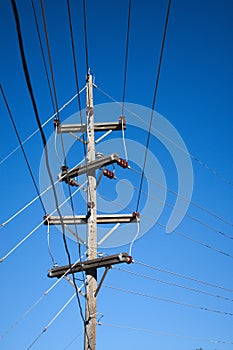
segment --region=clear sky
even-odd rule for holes
[[[233,60],[233,4],[231,0],[216,1],[173,0],[171,8],[157,97],[151,135],[146,173],[139,206],[141,214],[140,237],[133,245],[132,252],[135,264],[117,266],[109,272],[98,297],[98,318],[102,324],[97,327],[97,348],[115,350],[121,348],[179,350],[195,349],[214,350],[229,350],[233,348],[233,282],[232,273],[233,261],[232,168],[233,144],[232,132]],[[128,64],[125,101],[128,125],[125,136],[131,170],[126,170],[116,167],[116,180],[102,179],[98,189],[98,203],[100,211],[127,213],[136,209],[140,179],[138,172],[142,167],[167,6],[167,1],[132,0]],[[43,294],[56,281],[47,278],[47,270],[53,266],[47,243],[47,228],[43,224],[17,249],[0,264],[1,288],[0,349],[27,349],[72,295],[73,287],[63,280],[34,307],[30,309]],[[121,113],[121,106],[109,102],[122,101],[128,5],[128,1],[86,0],[89,65],[97,87],[94,91],[96,121],[116,121]],[[14,18],[10,0],[1,0],[0,5],[1,82],[21,139],[25,139],[36,130],[37,126],[22,67]],[[1,119],[0,138],[1,203],[0,222],[4,222],[37,196],[21,150],[7,157],[19,144],[1,95],[0,102]],[[76,92],[66,0],[45,0],[44,4],[59,107],[67,103]],[[31,1],[17,0],[26,58],[41,122],[54,115],[32,9]],[[83,326],[77,302],[75,298],[34,345],[32,349],[83,349]],[[4,256],[42,222],[44,213],[38,200],[0,229],[0,258]],[[70,1],[80,89],[85,86],[86,63],[84,39],[82,1]],[[25,150],[37,184],[41,181],[41,192],[46,188],[46,172],[40,166],[44,147],[38,132],[25,145]],[[100,251],[105,255],[130,251],[130,244],[137,232],[137,224],[120,227]],[[192,173],[189,168],[189,153],[193,170],[193,185],[192,198],[186,215],[173,232],[167,234],[165,229],[176,201],[178,190],[185,198],[192,182]],[[49,151],[54,180],[61,169],[55,150],[62,156],[59,136],[55,141],[52,119],[43,129],[50,144]],[[52,255],[60,266],[68,263],[61,232],[55,227],[50,227],[49,233]],[[109,135],[96,149],[102,153],[117,152],[124,157],[121,131]],[[73,166],[83,159],[83,147],[78,143],[71,145],[70,136],[64,138],[69,166]],[[175,155],[169,140],[174,140],[172,131],[177,131],[188,149]],[[49,67],[39,1],[34,1],[48,68]],[[78,105],[76,99],[59,114],[62,122],[78,111]],[[84,198],[80,191],[74,198],[75,214],[85,214]],[[73,263],[78,257],[77,243],[67,237],[68,245]],[[54,207],[52,192],[48,192],[44,198],[46,209],[52,211]],[[81,105],[85,109],[85,91],[81,95]],[[82,276],[77,274],[77,286],[82,285]],[[57,190],[61,187],[68,196],[67,188],[59,183]],[[84,228],[78,227],[81,236],[85,237]],[[79,119],[79,112],[72,120]],[[149,231],[144,233],[152,221]]]

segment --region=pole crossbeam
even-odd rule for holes
[[[68,270],[70,271],[66,274],[71,274],[84,271],[106,267],[110,267],[113,265],[118,264],[125,263],[129,264],[133,262],[133,258],[126,253],[124,252],[122,253],[113,255],[100,258],[93,259],[84,261],[82,262],[78,262],[75,266],[71,267],[68,265],[56,267],[53,268],[48,271],[48,277],[52,278],[55,277],[59,278],[64,275],[64,273]]]
[[[121,159],[116,152],[106,156],[97,157],[95,150],[95,144],[99,142],[113,131],[121,130],[122,131],[126,129],[126,119],[123,115],[119,117],[117,122],[94,123],[93,86],[92,75],[88,73],[86,79],[86,124],[61,124],[59,119],[54,119],[54,125],[58,134],[67,133],[81,141],[75,133],[86,133],[86,155],[85,153],[86,164],[69,169],[66,165],[61,168],[61,172],[58,176],[58,181],[67,183],[72,186],[80,186],[73,178],[81,175],[86,174],[87,178],[87,215],[81,215],[65,216],[61,217],[49,215],[44,215],[44,225],[59,225],[63,224],[79,241],[87,246],[86,257],[86,261],[78,262],[73,265],[54,267],[48,271],[48,277],[51,278],[55,277],[60,278],[66,273],[72,274],[85,271],[86,277],[85,283],[86,287],[85,299],[84,350],[96,350],[97,300],[97,296],[105,278],[112,265],[123,263],[131,264],[133,261],[132,257],[126,253],[122,253],[104,257],[97,258],[97,247],[113,233],[120,224],[125,223],[137,223],[141,220],[138,212],[127,214],[97,214],[96,190],[98,183],[96,176],[96,171],[102,168],[102,174],[110,179],[114,178],[114,173],[104,168],[108,165],[116,164],[125,169],[129,168],[128,160]],[[98,243],[97,241],[97,224],[116,224]],[[72,225],[83,225],[87,225],[86,241],[79,237],[69,226]],[[106,268],[104,272],[98,286],[97,284],[97,270],[100,268]],[[99,138],[95,141],[95,132],[102,132]],[[69,277],[65,278],[70,282]]]
[[[139,214],[135,212],[136,213],[126,214],[100,214],[96,215],[96,223],[98,224],[102,224],[123,223],[136,223],[140,222]],[[62,223],[65,225],[78,225],[87,224],[88,220],[88,215],[77,215],[73,216],[63,216],[63,220],[58,216],[44,216],[44,224],[47,225],[61,225]]]
[[[60,124],[57,119],[54,119],[54,124],[57,128],[57,133],[83,133],[87,131],[87,125],[85,124]],[[118,130],[122,130],[122,127],[125,131],[126,129],[126,124],[125,119],[126,118],[122,119],[124,117],[120,117],[118,122],[97,123],[94,124],[94,131],[96,132],[100,132],[112,130],[113,131]]]

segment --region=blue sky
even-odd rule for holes
[[[165,205],[157,223],[133,245],[133,256],[136,261],[168,271],[164,272],[136,264],[118,267],[130,272],[111,269],[98,297],[98,317],[102,314],[102,325],[97,327],[97,349],[114,349],[125,346],[130,349],[154,348],[177,349],[231,350],[233,345],[232,330],[232,301],[226,299],[233,299],[232,261],[233,235],[232,226],[211,215],[207,211],[215,214],[226,221],[232,223],[232,186],[223,180],[233,178],[232,155],[233,32],[233,5],[231,1],[192,1],[174,0],[172,4],[155,110],[170,122],[179,133],[192,157],[194,180],[192,202],[198,204],[202,209],[192,204],[176,231],[168,235],[162,225],[166,225],[172,209]],[[5,350],[27,348],[75,291],[66,281],[62,281],[15,327],[11,328],[55,281],[47,278],[47,271],[52,265],[47,245],[47,228],[42,226],[0,265],[1,277],[1,296],[0,347]],[[118,101],[122,101],[128,2],[122,0],[115,2],[86,0],[89,63],[97,86]],[[167,5],[167,1],[132,1],[126,95],[125,102],[151,108]],[[0,2],[1,44],[1,82],[22,141],[29,136],[37,127],[23,73],[13,14],[10,1]],[[0,159],[1,179],[1,224],[36,196],[24,159],[20,150],[2,162],[18,143],[5,106],[1,97]],[[64,0],[54,1],[44,1],[59,106],[63,106],[76,92],[66,4]],[[17,1],[27,61],[41,121],[45,122],[53,113],[30,1]],[[33,349],[75,349],[83,347],[82,324],[77,302],[73,301],[34,345]],[[0,256],[2,257],[42,221],[43,211],[38,201],[0,230]],[[71,6],[80,89],[84,87],[86,71],[82,1],[71,1]],[[152,136],[149,148],[160,164],[166,179],[166,187],[178,192],[177,170],[172,157],[162,143]],[[131,145],[132,140],[145,146],[148,127],[137,125],[138,121],[126,111],[126,117],[131,123],[125,133],[132,167],[139,171]],[[116,204],[114,210],[119,211],[127,193],[124,183],[103,178],[98,193]],[[38,185],[43,146],[38,132],[24,147]],[[50,227],[51,250],[59,265],[68,264],[61,235],[55,227]],[[123,170],[116,168],[117,178],[128,180],[134,187],[128,207],[135,211],[140,176],[131,170]],[[155,199],[161,199],[159,187],[155,187],[151,206],[141,219],[141,227],[154,216],[158,205]],[[76,143],[67,157],[72,166],[84,158],[82,145]],[[158,181],[157,167],[149,162],[147,170],[153,177],[144,181],[143,191],[148,192],[150,182]],[[60,115],[62,121],[77,112],[77,102],[73,101]],[[124,157],[120,132],[106,138],[120,147],[115,151]],[[96,88],[94,94],[95,105],[113,102]],[[83,199],[79,192],[74,199],[77,214],[85,214]],[[103,117],[115,122],[118,117],[118,109],[110,106]],[[121,247],[103,249],[104,254],[113,254],[130,250],[128,244]],[[68,243],[73,262],[78,258],[77,244],[69,238]],[[43,128],[48,140],[54,131],[52,120]],[[174,207],[176,196],[167,190],[165,202]],[[42,34],[42,21],[39,1],[34,1]],[[179,274],[215,285],[215,287],[179,277]],[[127,228],[133,238],[137,229],[133,224]],[[139,208],[142,213],[146,198],[143,192]],[[107,286],[144,294],[139,295],[112,289]],[[101,110],[97,108],[96,121],[101,122]],[[85,92],[81,96],[82,108],[85,108]],[[194,242],[194,239],[212,247],[212,249]],[[57,162],[54,177],[60,170]],[[60,152],[59,138],[56,146]],[[153,128],[157,126],[155,118]],[[173,285],[178,284],[186,289]]]

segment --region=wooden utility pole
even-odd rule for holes
[[[95,294],[97,287],[97,269],[95,268],[86,271],[86,305],[85,328],[84,337],[85,335],[84,344],[84,350],[96,350],[96,299]],[[88,191],[87,196],[88,200],[87,207],[88,216],[87,223],[87,259],[95,259],[97,250],[97,239],[96,202],[96,173],[95,169],[87,169],[88,187]],[[88,74],[86,84],[86,116],[87,138],[87,151],[86,153],[87,163],[91,162],[95,160],[95,146],[94,123],[93,93],[92,75]]]
[[[53,278],[61,278],[69,274],[77,273],[82,271],[86,273],[86,293],[84,346],[84,350],[96,350],[96,326],[97,312],[96,299],[107,273],[112,265],[124,263],[130,264],[134,260],[126,253],[115,254],[97,258],[97,245],[101,245],[116,229],[120,225],[124,223],[135,223],[140,221],[139,213],[121,214],[97,214],[96,201],[96,172],[99,168],[105,177],[112,179],[115,177],[114,173],[105,167],[114,163],[125,169],[128,169],[128,162],[119,157],[117,153],[111,154],[95,159],[95,143],[101,140],[113,131],[120,131],[126,128],[125,116],[120,116],[117,122],[94,123],[93,92],[93,86],[92,75],[88,74],[86,78],[86,124],[62,125],[59,119],[54,119],[54,124],[58,133],[67,133],[71,135],[75,133],[82,133],[86,132],[86,163],[69,170],[66,165],[61,168],[62,172],[58,176],[59,180],[73,186],[79,186],[77,182],[71,179],[81,175],[86,174],[88,179],[87,202],[87,214],[83,215],[62,216],[64,217],[48,215],[44,217],[44,225],[58,225],[65,224],[66,228],[70,230],[69,225],[87,225],[86,243],[87,247],[87,260],[70,265],[54,267],[48,271],[48,277]],[[116,224],[112,229],[103,236],[97,244],[97,225]],[[98,286],[97,285],[97,269],[105,268]],[[106,132],[99,139],[95,141],[95,132]],[[80,237],[76,235],[80,243],[84,244],[84,240]]]

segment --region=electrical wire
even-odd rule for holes
[[[181,195],[175,191],[168,187],[160,183],[154,179],[148,176],[146,176],[147,180],[148,181],[153,183],[173,194],[185,201],[188,201],[192,205],[203,211],[217,219],[230,226],[233,226],[233,223],[228,221],[224,218],[202,206],[195,202]],[[131,167],[129,169],[136,173],[140,174],[141,173],[137,170]]]
[[[186,234],[183,233],[175,229],[173,232],[174,233],[180,236],[198,244],[213,251],[230,258],[232,259],[233,257],[233,255],[230,254],[216,248],[210,245],[198,240],[194,239]],[[166,226],[157,221],[155,223],[153,219],[154,218],[149,217],[145,215],[140,214],[140,217],[153,223],[165,229],[166,229]],[[119,202],[120,201],[115,200],[114,203],[116,203],[120,208],[129,210],[132,213],[136,212],[127,206],[128,207],[126,207]],[[109,201],[110,199],[105,196],[101,195],[97,193],[101,198],[105,198],[104,199]]]
[[[189,276],[174,272],[175,271],[170,271],[166,269],[155,266],[150,265],[142,262],[136,261],[134,261],[135,264],[151,269],[164,273],[174,276],[184,279],[201,284],[206,285],[209,287],[211,287],[226,291],[227,292],[233,293],[233,289],[227,288],[223,286],[218,285],[192,277],[193,276]]]
[[[65,108],[80,94],[86,89],[86,86],[85,86],[78,92],[80,93],[76,94],[68,101],[58,110],[58,113],[56,112],[44,122],[41,126],[42,128],[52,120],[59,113]],[[0,165],[2,164],[9,158],[19,149],[20,149],[20,145],[15,148],[6,156],[0,161]],[[30,140],[33,136],[39,132],[39,128],[36,129],[36,130],[25,139],[22,141],[22,145],[23,145]]]
[[[216,298],[225,300],[231,302],[233,302],[233,299],[220,295],[215,294],[211,293],[201,290],[189,287],[175,283],[166,281],[147,275],[120,268],[113,267],[113,270],[116,270],[130,274],[130,275],[146,279],[157,282],[167,285],[184,289],[190,291],[202,294]]]
[[[155,106],[157,95],[160,75],[162,63],[166,37],[171,5],[171,0],[169,0],[167,10],[165,24],[163,32],[163,37],[160,52],[159,62],[157,72],[156,80],[155,84],[153,100],[152,104],[150,122],[146,144],[146,148],[144,158],[143,167],[140,181],[138,199],[137,198],[136,212],[138,211],[140,202],[141,194],[141,192],[143,184],[145,170],[146,164],[149,145],[152,127],[152,125],[154,114]]]
[[[162,335],[171,337],[175,337],[193,340],[199,341],[203,341],[215,344],[222,344],[233,345],[233,342],[231,342],[220,340],[214,340],[206,338],[201,337],[197,337],[184,335],[162,331],[158,331],[145,328],[141,328],[123,325],[107,323],[103,322],[99,322],[98,325],[103,326],[118,328],[128,330],[139,332],[152,333],[150,334]]]
[[[27,348],[27,350],[30,350],[40,338],[50,327],[56,320],[60,315],[66,308],[76,296],[77,292],[75,290],[75,292],[67,301],[62,307],[50,321],[43,329],[41,332],[32,342]],[[83,287],[81,285],[81,287],[79,289]]]
[[[46,44],[49,62],[51,76],[52,82],[53,92],[55,101],[55,105],[58,118],[59,122],[60,120],[60,116],[58,111],[59,109],[58,104],[58,100],[56,88],[54,71],[53,68],[52,59],[49,41],[47,26],[46,22],[45,11],[44,7],[43,0],[40,0],[40,4],[42,16],[43,23],[46,41]],[[64,143],[62,135],[62,133],[60,133],[60,137],[62,149],[62,151],[64,159],[64,165],[66,165],[66,156],[65,152]]]
[[[40,197],[38,196],[37,196],[34,198],[23,207],[15,213],[9,218],[4,222],[1,224],[1,228],[5,227],[6,225],[7,224],[13,220],[16,217],[20,214],[31,205]],[[42,192],[40,194],[41,197],[51,189],[52,189],[52,185],[51,185],[48,187]],[[63,179],[68,175],[64,174],[66,175],[61,176],[58,180],[54,182],[54,186],[59,183],[61,182],[59,181]],[[82,159],[82,161],[78,163],[75,167],[76,167],[82,163],[83,161]],[[86,192],[86,189],[83,187],[80,188]]]
[[[58,279],[57,279],[55,283],[46,290],[24,313],[24,314],[13,323],[0,337],[0,341],[6,337],[11,331],[27,317],[42,300],[59,284],[67,275],[71,270],[72,268],[76,266],[77,263],[81,261],[79,258],[71,267],[67,269],[63,275]]]
[[[53,69],[52,60],[50,49],[48,34],[46,22],[45,12],[43,2],[43,0],[40,0],[40,4],[41,8],[43,22],[46,39],[47,49],[49,58],[50,70],[52,79],[52,83],[55,100],[56,111],[58,111],[58,100],[56,90],[54,73]],[[60,213],[59,212],[59,216],[61,220],[62,230],[63,240],[68,260],[69,265],[71,265],[71,258],[66,239],[65,230],[63,219]],[[72,273],[73,282],[76,290],[76,293],[80,314],[84,324],[84,328],[86,327],[85,324],[85,319],[83,313],[82,306],[80,300],[76,283],[74,273]],[[61,143],[64,160],[64,164],[66,165],[66,156],[62,134],[61,132],[60,137]],[[74,205],[72,199],[71,200],[71,205],[73,214],[74,216]],[[68,181],[68,186],[69,194],[71,194],[71,191],[70,186]],[[80,254],[81,248],[80,249],[80,244],[78,241],[79,249],[79,255],[82,255]],[[60,120],[60,117],[58,113],[58,120]],[[70,198],[72,198],[71,195]]]
[[[139,236],[140,232],[140,223],[137,217],[137,230],[136,234],[133,239],[130,245],[129,252],[129,256],[132,256],[132,249],[135,242]]]
[[[164,139],[169,141],[171,143],[181,151],[189,156],[196,162],[207,170],[213,175],[217,176],[221,181],[229,185],[233,186],[233,185],[232,181],[226,178],[221,174],[204,162],[194,155],[184,149],[177,144],[171,139],[161,132],[154,127],[152,126],[151,130],[155,131],[157,134],[161,135]],[[113,97],[98,86],[95,83],[95,88],[101,92],[104,95],[117,104],[122,107],[122,103],[113,98]],[[124,109],[133,116],[142,122],[144,125],[149,126],[149,124],[140,116],[136,113],[131,110],[127,107],[125,105]]]
[[[24,148],[18,131],[17,127],[10,109],[7,99],[3,90],[2,85],[0,85],[0,88],[8,113],[16,135],[22,151],[28,170],[38,197],[39,197],[40,203],[44,212],[45,215],[46,213],[46,211],[43,203],[41,197],[36,181],[34,176],[29,162]]]
[[[71,45],[72,50],[73,64],[75,76],[76,91],[79,91],[79,79],[77,66],[77,62],[75,52],[75,47],[73,30],[70,5],[70,0],[67,0],[67,5],[68,17],[70,33]],[[80,120],[81,125],[83,125],[82,112],[80,95],[78,98],[78,105]],[[82,134],[81,139],[83,143],[84,155],[85,158],[86,156],[86,144],[84,138],[84,134]]]
[[[55,113],[55,106],[53,98],[52,90],[50,82],[48,70],[47,68],[45,56],[43,48],[42,41],[40,33],[38,21],[36,13],[34,4],[34,0],[31,0],[31,4],[32,6],[33,12],[36,28],[37,33],[40,46],[40,48],[42,56],[43,64],[45,72],[48,85],[50,97],[54,113]]]
[[[233,240],[233,236],[229,235],[229,234],[218,229],[211,225],[210,225],[203,221],[195,217],[190,215],[191,214],[186,213],[185,216],[186,217],[209,229],[210,230],[221,235],[222,236],[231,240]],[[176,208],[172,208],[174,207],[170,204],[161,200],[145,191],[141,190],[141,193],[146,195],[148,197],[155,201],[164,205],[172,209],[177,212],[183,213],[182,211]],[[119,179],[119,178],[115,176],[115,179],[126,184],[128,187],[132,187],[137,191],[139,191],[139,189],[131,184],[127,183],[129,182],[123,179]]]
[[[122,105],[122,116],[124,116],[124,108],[125,100],[126,88],[127,76],[128,60],[129,42],[130,27],[131,13],[131,0],[129,0],[128,5],[128,13],[127,28],[126,43],[125,56],[124,73],[123,88]]]
[[[211,309],[206,307],[194,305],[192,304],[186,303],[172,299],[169,299],[154,295],[147,294],[140,292],[129,290],[124,289],[116,287],[110,286],[105,285],[105,289],[106,288],[118,291],[135,295],[143,297],[157,300],[175,304],[191,308],[219,314],[226,316],[233,316],[233,313],[231,313],[219,310]]]
[[[67,350],[77,339],[83,335],[83,332],[81,332],[76,336],[75,336],[63,350]]]
[[[0,263],[7,259],[19,246],[20,246],[36,231],[37,231],[39,227],[40,227],[44,224],[45,220],[44,220],[38,224],[33,230],[18,243],[6,254],[1,258],[0,259]],[[65,199],[60,205],[56,206],[56,209],[50,213],[50,214],[46,216],[46,219],[50,219],[48,218],[53,215],[56,212],[60,212],[60,210],[59,209],[70,199],[69,197]],[[81,185],[75,192],[73,192],[72,196],[73,196],[81,189]],[[82,186],[84,186],[87,182],[86,180]],[[71,264],[72,263],[68,264],[71,265]],[[11,0],[13,1],[15,0]],[[59,216],[60,218],[60,215]]]
[[[84,21],[83,19],[84,31],[84,37],[85,47],[86,63],[86,73],[88,76],[89,68],[89,63],[88,46],[87,29],[87,24],[86,7],[86,2],[87,1],[83,0],[83,15]]]

